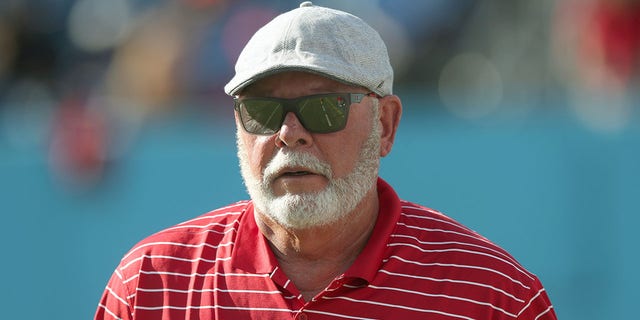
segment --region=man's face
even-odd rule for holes
[[[283,225],[295,229],[302,229],[334,222],[345,216],[357,206],[367,193],[372,192],[378,173],[380,146],[380,131],[377,110],[373,105],[373,98],[367,97],[360,103],[351,103],[347,126],[341,131],[323,134],[314,134],[306,130],[294,114],[288,113],[279,132],[268,136],[255,135],[248,133],[237,123],[238,152],[243,178],[257,210]],[[244,90],[243,96],[254,97],[296,98],[302,96],[326,93],[367,93],[363,88],[356,88],[313,74],[298,72],[288,72],[266,77]]]

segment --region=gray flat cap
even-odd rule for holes
[[[381,96],[392,94],[393,74],[386,46],[378,33],[360,18],[342,11],[316,6],[307,0],[294,10],[281,14],[257,31],[243,49],[235,66],[236,75],[224,87],[226,94],[236,95],[253,82],[270,75],[285,71],[305,71],[319,74],[352,85],[364,87]]]

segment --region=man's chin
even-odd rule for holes
[[[324,190],[286,190],[278,194],[272,193],[269,199],[272,201],[294,201],[298,202],[299,201],[312,200],[320,194]]]
[[[280,224],[293,229],[304,229],[322,225],[329,223],[335,219],[336,214],[328,212],[326,204],[320,204],[322,201],[317,194],[289,194],[278,197],[274,197],[266,204],[265,213]]]
[[[330,182],[327,178],[317,175],[312,176],[298,177],[280,177],[270,184],[270,188],[266,191],[276,197],[290,195],[316,195],[327,190],[327,187]]]

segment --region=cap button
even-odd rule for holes
[[[300,5],[300,8],[305,7],[312,7],[313,5],[314,4],[310,1],[304,1],[306,2],[302,2]]]

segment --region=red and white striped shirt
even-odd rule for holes
[[[142,241],[126,254],[110,279],[97,310],[95,319],[383,319],[474,319],[479,320],[522,319],[554,320],[556,316],[546,293],[538,279],[526,270],[508,253],[478,234],[439,212],[399,199],[391,187],[380,179],[378,183],[380,210],[375,228],[367,244],[352,266],[312,300],[306,302],[296,287],[282,271],[254,219],[252,202],[246,201],[216,210],[153,235]]]

